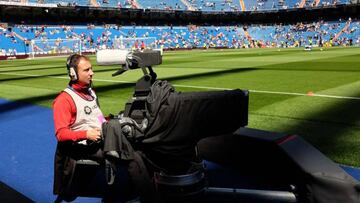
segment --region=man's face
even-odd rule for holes
[[[77,67],[78,79],[78,81],[86,84],[90,84],[92,79],[92,77],[94,73],[92,70],[92,67],[90,62],[82,58],[79,63]]]

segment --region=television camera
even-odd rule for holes
[[[100,65],[111,65],[118,64],[122,67],[112,75],[114,76],[122,74],[129,70],[141,68],[144,75],[136,82],[134,93],[132,98],[126,103],[124,112],[118,118],[125,121],[122,130],[126,133],[128,138],[136,142],[141,142],[141,146],[136,148],[146,153],[146,159],[151,159],[149,162],[156,166],[153,175],[155,181],[156,187],[161,194],[162,198],[168,202],[189,200],[190,196],[196,203],[200,197],[203,202],[208,196],[207,202],[211,202],[214,196],[221,197],[221,202],[234,202],[233,198],[234,194],[239,195],[236,201],[254,200],[266,202],[296,202],[296,195],[290,191],[276,191],[246,190],[230,188],[211,187],[207,184],[206,175],[206,167],[198,152],[197,143],[200,140],[209,136],[215,136],[232,132],[238,128],[247,125],[248,119],[248,91],[237,90],[231,91],[220,91],[193,93],[173,93],[175,100],[186,101],[181,104],[183,109],[176,109],[176,112],[172,111],[172,114],[182,114],[185,120],[190,122],[185,122],[175,119],[174,122],[179,121],[174,127],[164,122],[160,124],[169,128],[176,128],[177,125],[179,129],[170,132],[176,135],[172,138],[172,141],[180,141],[176,137],[184,137],[184,134],[189,134],[182,141],[186,142],[188,146],[185,147],[181,144],[174,147],[184,149],[187,153],[175,152],[182,155],[181,160],[171,161],[168,159],[174,159],[174,152],[171,148],[172,142],[167,146],[166,141],[162,141],[160,136],[156,141],[152,141],[152,136],[159,136],[150,132],[153,124],[150,120],[163,120],[159,118],[150,119],[153,112],[149,112],[149,105],[147,104],[151,91],[155,91],[154,83],[159,82],[152,66],[162,64],[162,57],[159,51],[149,50],[129,52],[121,50],[97,52],[97,63]],[[197,128],[203,132],[192,133]],[[155,152],[148,147],[146,144],[150,144],[150,148],[156,148]],[[205,111],[199,111],[198,108],[205,108]],[[189,125],[191,130],[189,131],[185,130]],[[115,60],[114,55],[121,56]],[[165,140],[172,136],[167,135],[164,139]],[[206,114],[206,120],[201,114]],[[160,156],[156,152],[161,151]],[[211,125],[219,127],[212,128]],[[169,165],[176,166],[175,169]],[[195,140],[190,137],[197,137]],[[220,116],[223,121],[219,121]],[[193,143],[188,141],[193,139]],[[196,163],[196,167],[191,163]],[[170,104],[176,105],[176,102]],[[186,105],[195,107],[186,107]],[[201,136],[197,134],[206,134]],[[165,108],[172,108],[168,106]],[[157,159],[164,159],[165,161]]]

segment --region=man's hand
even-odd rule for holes
[[[88,130],[87,129],[86,135],[88,140],[95,141],[99,140],[100,138],[101,140],[101,132],[99,128],[92,128]]]

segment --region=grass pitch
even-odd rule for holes
[[[204,91],[216,89],[230,89],[237,88],[250,90],[249,123],[248,127],[300,135],[336,162],[347,165],[360,166],[360,46],[351,48],[333,48],[321,50],[305,51],[301,49],[252,49],[230,50],[204,50],[165,52],[162,65],[154,67],[159,79],[169,81],[176,87],[177,91]],[[65,57],[28,60],[0,61],[0,98],[51,107],[51,103],[58,93],[66,87],[68,81],[65,65]],[[100,99],[100,103],[104,114],[116,113],[123,109],[126,101],[131,97],[135,81],[143,74],[140,70],[130,71],[116,77],[111,77],[111,73],[117,70],[118,66],[96,66],[95,56],[91,56],[95,72],[94,85]],[[8,108],[1,111],[9,111],[14,109]]]

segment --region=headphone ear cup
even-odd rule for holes
[[[74,68],[72,67],[70,67],[69,70],[69,75],[72,81],[76,81],[78,78],[77,79],[77,74]]]

